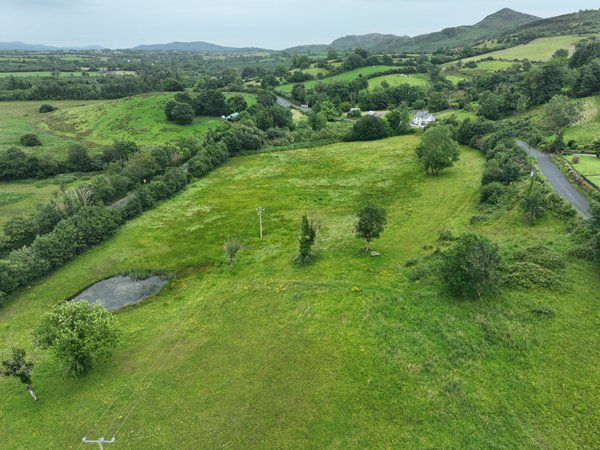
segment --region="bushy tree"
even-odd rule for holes
[[[172,92],[183,91],[185,90],[185,87],[182,82],[176,79],[170,78],[166,79],[165,79],[163,83],[163,87],[164,91]]]
[[[366,115],[357,120],[352,129],[352,136],[354,140],[363,141],[375,140],[385,138],[390,136],[391,130],[386,120],[378,118],[374,116]]]
[[[544,115],[544,122],[550,131],[551,130],[554,134],[557,142],[562,140],[562,137],[566,128],[578,121],[581,116],[581,106],[579,102],[562,95],[555,95],[548,103],[545,108]]]
[[[98,303],[91,305],[86,300],[65,302],[55,307],[44,316],[41,323],[35,332],[36,341],[44,349],[51,349],[68,372],[75,375],[83,375],[93,368],[97,364],[109,358],[112,354],[118,342],[119,333],[116,320],[108,310]]]
[[[391,129],[393,134],[398,135],[408,134],[411,130],[410,125],[410,117],[408,109],[406,107],[402,107],[397,109],[394,109],[387,113],[385,117]]]
[[[174,122],[180,125],[187,125],[193,123],[194,117],[195,116],[193,107],[187,103],[183,103],[177,102],[173,107],[171,111],[171,117]]]
[[[91,170],[92,166],[92,160],[88,153],[87,148],[79,144],[75,144],[68,148],[67,164],[71,170],[85,172]]]
[[[524,196],[522,204],[526,219],[530,225],[535,225],[539,219],[540,219],[545,215],[548,202],[546,193],[540,183],[534,180],[532,180]]]
[[[436,126],[425,131],[421,142],[416,150],[416,154],[427,174],[438,175],[440,170],[453,166],[455,162],[459,160],[459,151],[457,142],[453,139],[452,132],[448,126]]]
[[[226,100],[227,113],[232,114],[237,112],[238,113],[247,110],[248,104],[245,99],[242,95],[234,95],[227,99]]]
[[[41,140],[40,139],[37,135],[32,133],[28,133],[28,134],[23,135],[20,137],[20,141],[21,145],[28,147],[41,146],[42,144]]]
[[[486,237],[471,233],[467,233],[460,236],[454,246],[442,256],[442,271],[443,277],[448,287],[457,294],[465,296],[476,295],[479,299],[485,293],[493,289],[496,285],[501,264],[498,246]]]
[[[26,358],[26,353],[24,349],[12,346],[11,351],[11,356],[7,359],[2,361],[2,370],[1,372],[3,376],[18,378],[26,387],[27,390],[30,394],[34,401],[36,401],[37,397],[32,387],[31,375],[35,364]]]
[[[326,128],[325,127],[327,123],[327,118],[321,113],[311,112],[308,117],[308,122],[312,130],[317,131],[322,130],[320,129]]]
[[[387,222],[387,215],[385,209],[375,205],[369,204],[359,211],[358,216],[358,220],[355,226],[356,237],[363,239],[367,242],[366,251],[369,251],[372,240],[379,238]]]

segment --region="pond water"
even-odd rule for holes
[[[113,311],[124,306],[135,304],[142,300],[158,293],[168,281],[158,276],[153,276],[143,280],[136,280],[128,276],[119,275],[108,279],[100,281],[89,287],[75,296],[70,300],[86,300],[92,304],[98,302],[105,306],[108,310]]]

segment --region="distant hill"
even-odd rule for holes
[[[130,49],[130,50],[143,51],[180,51],[195,52],[218,53],[238,53],[258,51],[267,51],[264,49],[250,47],[244,48],[227,47],[200,41],[194,42],[174,42],[166,44],[159,44],[141,45]]]
[[[579,34],[600,33],[600,10],[587,10],[574,13],[538,20],[534,22],[519,26],[505,34],[512,36],[527,36],[544,37],[560,35]]]
[[[84,46],[80,47],[74,46],[59,47],[40,44],[30,44],[18,41],[14,42],[0,42],[0,50],[30,51],[50,51],[73,50],[101,50],[106,48],[101,46]]]
[[[457,47],[473,43],[479,40],[499,35],[516,28],[540,20],[540,18],[535,16],[518,12],[508,8],[505,8],[488,16],[477,24],[448,28],[438,32],[421,35],[414,37],[378,34],[354,35],[346,36],[335,40],[328,46],[318,46],[343,51],[358,48],[379,52],[390,52],[433,51],[441,47]],[[293,52],[303,51],[297,49],[304,49],[313,50],[316,46],[299,46],[287,50]]]

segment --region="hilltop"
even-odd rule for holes
[[[456,47],[473,43],[479,40],[495,36],[524,25],[540,20],[540,18],[529,14],[518,12],[508,8],[504,8],[486,17],[477,24],[446,28],[442,31],[420,35],[415,37],[378,34],[376,33],[364,35],[350,35],[334,40],[328,47],[337,50],[347,50],[358,48],[379,52],[393,52],[433,51],[441,47]],[[295,52],[310,50],[317,50],[318,46],[301,46],[288,49],[288,51]]]
[[[195,42],[175,42],[164,44],[156,44],[140,45],[130,49],[131,50],[146,51],[182,51],[195,52],[218,53],[229,53],[257,51],[265,51],[265,49],[255,48],[251,47],[245,48],[228,47],[196,40]]]

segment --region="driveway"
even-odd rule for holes
[[[289,108],[291,107],[299,110],[303,112],[308,113],[312,111],[312,108],[305,106],[298,105],[294,104],[283,97],[277,96],[277,103],[282,106]]]
[[[589,210],[589,203],[582,193],[573,186],[547,155],[526,143],[517,139],[517,144],[525,150],[531,156],[535,158],[542,172],[559,195],[570,203],[584,218],[589,219],[591,216]]]

